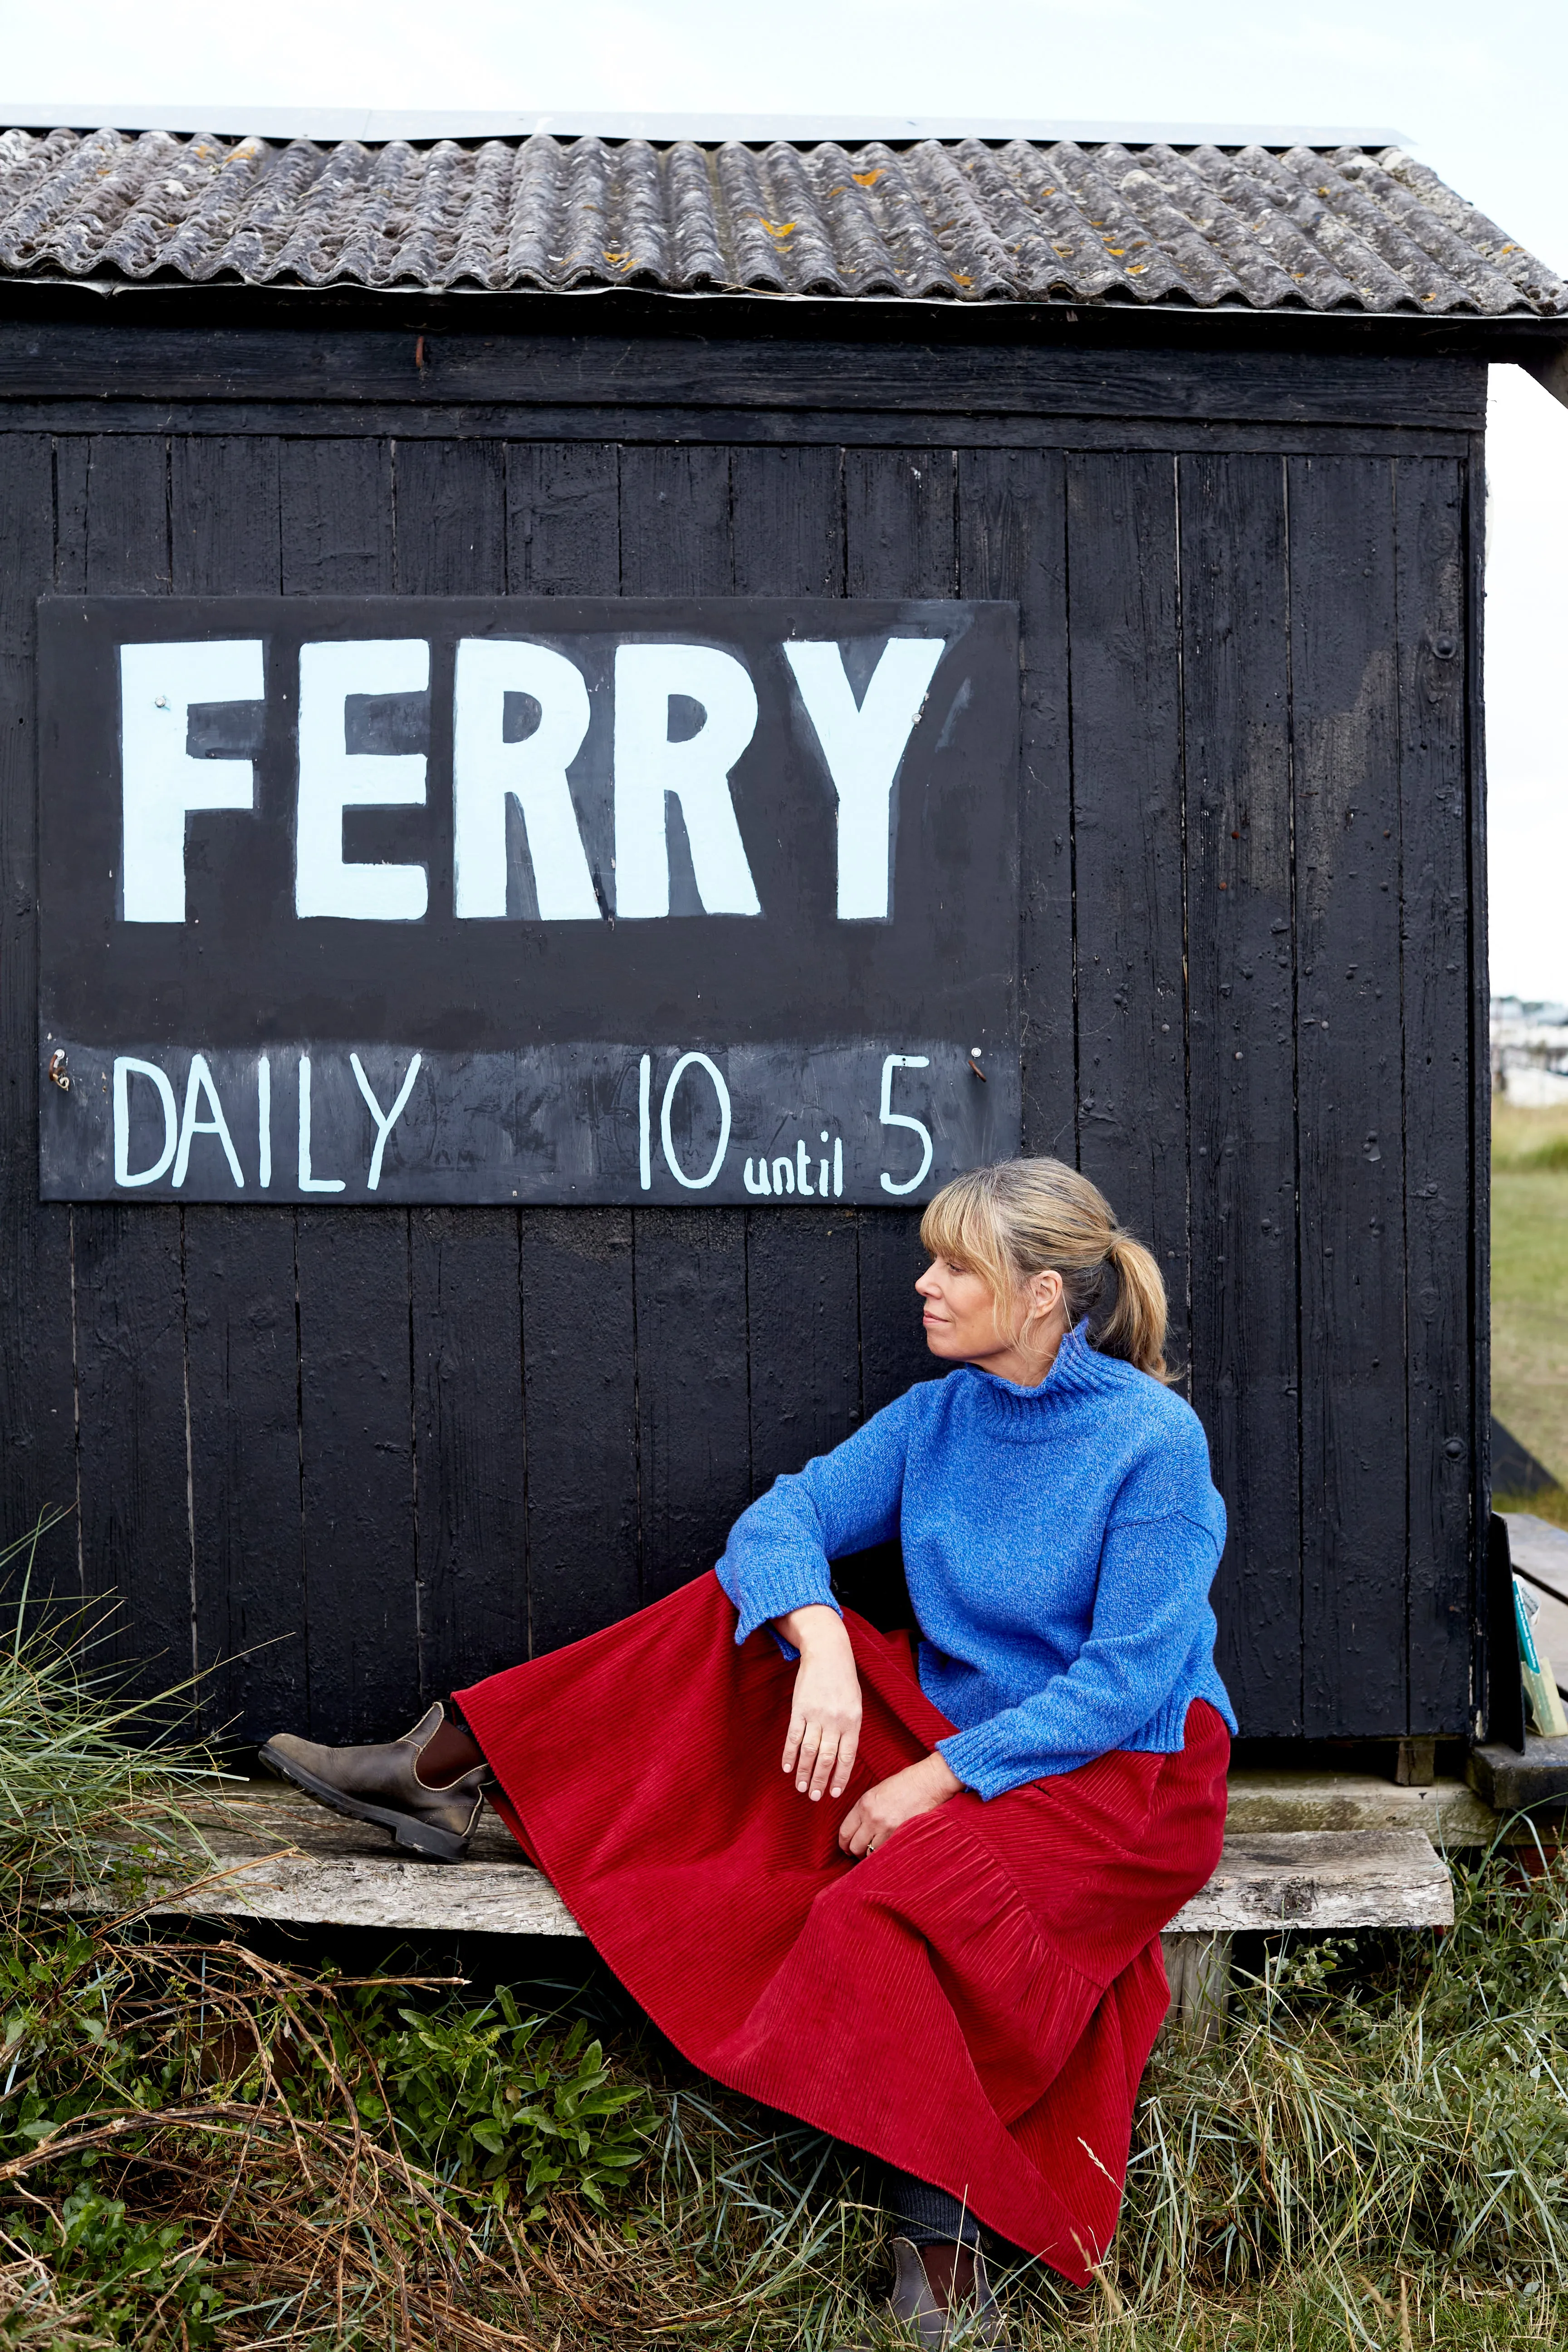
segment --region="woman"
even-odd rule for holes
[[[921,1220],[930,1265],[918,1283],[929,1349],[956,1371],[914,1387],[829,1454],[779,1480],[736,1523],[717,1571],[583,1643],[479,1683],[386,1747],[331,1749],[280,1735],[262,1758],[312,1794],[431,1854],[461,1855],[486,1790],[627,1988],[686,2055],[731,2086],[842,2137],[890,2168],[898,2316],[932,2345],[960,2309],[994,2343],[999,2326],[976,2249],[980,2223],[1082,2284],[1105,2257],[1119,2210],[1136,2089],[1168,2000],[1158,1932],[1211,1874],[1220,1853],[1232,1713],[1214,1664],[1209,1590],[1226,1532],[1199,1422],[1164,1383],[1165,1291],[1154,1258],[1120,1228],[1097,1188],[1061,1162],[1035,1159],[977,1171],[945,1187]],[[831,1560],[899,1536],[920,1640],[881,1635],[835,1600]]]

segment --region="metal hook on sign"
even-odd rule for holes
[[[66,1055],[63,1048],[57,1048],[51,1055],[47,1067],[48,1077],[63,1091],[70,1091],[71,1080],[66,1066]]]

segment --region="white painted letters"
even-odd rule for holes
[[[179,1124],[173,1090],[165,1073],[156,1065],[135,1057],[121,1056],[114,1060],[112,1084],[112,1113],[115,1185],[129,1188],[153,1184],[163,1178],[175,1155]],[[133,1074],[152,1082],[161,1101],[164,1125],[163,1145],[158,1160],[147,1169],[133,1173],[130,1168],[130,1116],[129,1080]]]
[[[318,1178],[313,1174],[311,1150],[311,1063],[308,1056],[300,1055],[298,1066],[298,1187],[303,1192],[342,1192],[345,1188],[345,1180],[339,1178]]]
[[[892,852],[890,816],[892,786],[945,645],[942,638],[893,637],[889,641],[858,707],[837,643],[787,643],[784,649],[837,794],[837,914],[840,920],[887,919],[890,914]]]
[[[192,1056],[172,1179],[173,1188],[181,1189],[185,1182],[193,1138],[201,1134],[215,1136],[223,1147],[236,1187],[243,1190],[245,1180],[205,1056],[198,1052]],[[195,1116],[204,1095],[212,1116],[204,1119]]]
[[[891,1091],[894,1070],[928,1068],[930,1056],[889,1054],[883,1059],[880,1086],[879,1118],[882,1125],[908,1129],[921,1139],[922,1156],[916,1172],[906,1181],[896,1181],[886,1171],[880,1172],[880,1187],[889,1194],[900,1195],[913,1192],[924,1180],[931,1165],[934,1150],[932,1137],[924,1123],[911,1116],[892,1110]]]
[[[299,782],[296,836],[296,913],[301,918],[413,921],[425,917],[428,882],[422,864],[344,862],[343,815],[347,808],[422,805],[426,798],[425,754],[349,753],[346,747],[346,698],[350,696],[391,696],[428,690],[429,644],[418,639],[365,640],[304,644],[300,656]]]
[[[355,1079],[375,1123],[376,1138],[367,1174],[367,1189],[372,1192],[378,1190],[385,1145],[393,1129],[407,1103],[421,1065],[422,1055],[415,1053],[389,1111],[384,1113],[370,1084],[357,1053],[351,1053],[350,1059]]]
[[[457,651],[454,733],[454,910],[458,918],[504,918],[506,911],[506,803],[514,795],[522,812],[541,920],[599,920],[600,911],[567,781],[567,771],[581,750],[590,724],[590,699],[582,673],[567,657],[543,646],[510,640],[464,639]],[[539,704],[541,718],[533,733],[517,743],[502,740],[507,693],[528,695]]]
[[[755,688],[744,665],[731,654],[709,646],[672,644],[620,645],[615,661],[614,772],[616,917],[665,918],[670,909],[666,795],[679,800],[699,895],[706,913],[758,916],[762,911],[731,801],[728,777],[754,734],[759,711]],[[669,740],[670,701],[676,695],[696,700],[703,709],[703,725],[685,741]]]
[[[689,1051],[679,1058],[667,1083],[661,1107],[660,1130],[665,1160],[672,1175],[685,1189],[706,1189],[715,1181],[727,1154],[731,1121],[731,1107],[728,1086],[715,1063],[704,1053]],[[717,1097],[721,1120],[719,1139],[710,1165],[704,1173],[696,1177],[686,1174],[677,1156],[671,1129],[671,1115],[677,1090],[687,1068],[697,1065],[710,1076]]]
[[[184,856],[187,815],[191,811],[255,809],[255,771],[252,760],[194,758],[186,749],[191,705],[261,700],[265,693],[263,647],[259,638],[218,641],[123,645],[120,647],[122,819],[121,910],[126,922],[184,922],[186,919]]]

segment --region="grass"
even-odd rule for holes
[[[1560,1481],[1568,1481],[1568,1109],[1522,1110],[1498,1099],[1493,1108],[1492,1255],[1491,1317],[1493,1401],[1496,1415]],[[1555,1489],[1528,1496],[1498,1496],[1499,1507],[1525,1509],[1568,1526],[1568,1495],[1561,1482]]]
[[[612,2037],[502,1993],[484,2003],[452,1983],[391,1972],[368,1981],[289,1969],[230,1941],[37,1923],[13,1937],[0,1981],[0,2344],[348,2347],[384,2352],[574,2352],[653,2345],[783,2348],[891,2344],[879,2317],[881,2220],[856,2163],[816,2135],[695,2080],[649,2032],[624,2023]],[[1157,2055],[1143,2089],[1123,2228],[1103,2278],[1081,2294],[1027,2263],[1004,2277],[1013,2341],[1023,2349],[1266,2351],[1568,2341],[1568,1868],[1555,1861],[1531,1879],[1501,1863],[1458,1874],[1457,1927],[1446,1937],[1350,1937],[1275,1949],[1239,1990],[1226,2035],[1207,2049],[1176,2040]]]
[[[655,2345],[768,2352],[885,2346],[883,2217],[858,2160],[809,2130],[714,2089],[594,1982],[576,1993],[502,1985],[489,1997],[409,1962],[359,1978],[283,1964],[224,1935],[163,1931],[137,1908],[140,1858],[167,1872],[186,1794],[205,1759],[178,1740],[177,1700],[153,1709],[151,1752],[128,1744],[147,1727],[41,1623],[0,1650],[0,1719],[21,1799],[0,1858],[0,2346],[261,2352],[626,2352]],[[1568,2343],[1568,1862],[1546,1857],[1533,1876],[1503,1858],[1458,1874],[1458,1925],[1447,1937],[1347,1937],[1268,1949],[1215,2045],[1174,2040],[1154,2058],[1140,2105],[1123,2229],[1100,2279],[1080,2293],[1028,2263],[1002,2275],[1014,2344],[1109,2352],[1293,2352]],[[106,1790],[120,1790],[118,1914],[68,1917],[58,1904],[117,1840]]]

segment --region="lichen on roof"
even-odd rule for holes
[[[1568,287],[1405,150],[1141,145],[922,139],[907,145],[608,141],[596,137],[331,143],[13,129],[0,135],[0,275],[376,288],[574,290],[626,285],[668,292],[996,302],[1032,301],[1494,318],[1568,316]]]

